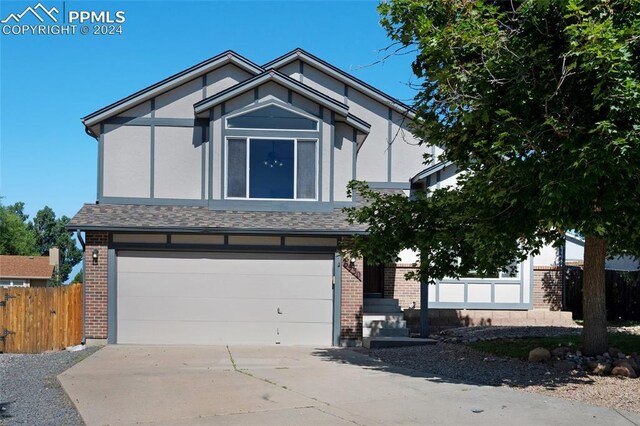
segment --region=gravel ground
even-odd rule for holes
[[[520,338],[549,337],[565,335],[578,334],[582,333],[582,327],[577,325],[574,327],[555,327],[533,326],[524,326],[520,327],[512,326],[489,326],[463,327],[448,329],[443,331],[439,334],[431,337],[446,341],[464,341],[491,340],[505,338]],[[607,327],[610,332],[634,334],[640,335],[640,326],[627,326],[623,327]]]
[[[578,326],[574,327],[558,327],[526,326],[519,327],[511,326],[479,326],[477,327],[462,327],[444,330],[440,334],[432,337],[440,339],[455,341],[456,340],[464,341],[491,340],[502,338],[518,338],[549,337],[574,334],[581,334],[582,328]]]
[[[359,349],[374,358],[389,364],[421,371],[434,376],[434,380],[453,381],[481,385],[510,387],[522,391],[531,392],[563,398],[581,402],[640,413],[640,379],[629,379],[610,376],[588,376],[581,372],[570,371],[566,362],[561,361],[545,364],[534,364],[515,359],[486,354],[475,350],[465,345],[441,341],[434,345],[369,350]],[[528,337],[539,336],[543,331],[538,327],[499,327],[491,327],[492,331],[467,328],[466,334],[462,331],[453,334],[464,340],[470,336],[490,340],[503,337]]]
[[[0,412],[0,424],[11,425],[15,424],[36,425],[84,425],[83,421],[57,380],[58,375],[100,348],[91,347],[84,350],[75,352],[62,351],[39,354],[0,354],[0,403],[5,409]]]

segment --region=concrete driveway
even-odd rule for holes
[[[145,424],[229,424],[352,424],[367,425],[390,424],[539,424],[571,425],[580,424],[625,425],[640,424],[640,416],[507,389],[457,383],[378,363],[363,355],[349,350],[296,347],[173,347],[116,345],[104,348],[59,376],[60,381],[88,425]]]

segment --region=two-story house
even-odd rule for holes
[[[82,118],[87,133],[98,141],[97,199],[94,204],[85,204],[68,227],[85,233],[85,335],[87,339],[107,339],[111,343],[175,344],[253,343],[335,345],[370,334],[375,322],[397,314],[397,308],[379,301],[365,303],[367,295],[382,299],[402,298],[402,305],[415,301],[419,286],[414,282],[405,283],[402,275],[414,260],[408,253],[404,265],[364,266],[362,260],[340,258],[339,240],[365,231],[365,227],[348,225],[342,208],[356,202],[347,196],[346,185],[352,179],[366,180],[373,189],[409,193],[411,179],[430,165],[424,165],[422,154],[438,148],[420,145],[407,128],[413,116],[410,107],[299,48],[261,66],[229,50],[144,89]],[[502,281],[484,283],[486,287],[469,289],[483,297],[488,283],[489,298],[483,307],[497,302],[496,309],[531,309],[531,273],[528,266]],[[363,324],[363,309],[383,315]],[[447,286],[437,292],[443,307]]]

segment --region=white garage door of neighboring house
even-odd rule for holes
[[[117,342],[148,344],[234,344],[332,345],[332,297],[333,255],[235,253],[147,252],[120,251],[117,257]]]

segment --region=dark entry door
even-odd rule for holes
[[[378,294],[382,295],[383,291],[384,277],[384,265],[370,264],[365,259],[364,263],[363,272],[363,292],[366,294]]]

